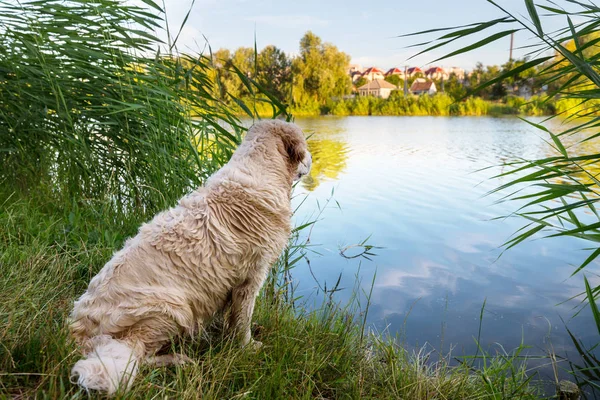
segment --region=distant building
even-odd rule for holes
[[[379,79],[383,80],[385,76],[383,71],[375,67],[370,67],[363,72],[362,77],[368,80],[369,81],[377,80]]]
[[[399,75],[401,79],[404,79],[404,72],[398,68],[390,68],[385,74],[386,77],[394,75]]]
[[[523,84],[518,87],[518,95],[526,100],[530,100],[533,94],[533,92],[532,87],[528,84]]]
[[[349,64],[347,68],[347,70],[348,74],[352,76],[354,73],[358,73],[357,72],[362,74],[363,70],[362,66],[358,64]]]
[[[427,81],[423,79],[416,79],[410,88],[410,93],[417,95],[429,94],[430,95],[437,93],[437,89],[435,83],[431,81]]]
[[[412,77],[418,74],[423,74],[423,70],[422,70],[418,67],[409,67],[407,71],[407,75],[410,77]]]
[[[396,90],[398,88],[396,86],[382,79],[376,79],[358,88],[358,92],[360,96],[373,96],[381,98],[386,99],[390,96],[392,90]]]
[[[466,75],[464,69],[457,67],[449,67],[451,68],[447,68],[446,71],[449,75],[455,75],[458,80],[464,80]]]
[[[529,100],[533,96],[532,79],[529,79],[522,81],[515,85],[506,87],[507,91],[507,94],[521,97],[525,99],[525,100]]]
[[[430,68],[425,71],[425,75],[428,79],[437,80],[448,80],[449,76],[448,72],[444,69],[443,68],[434,66]]]
[[[353,71],[350,75],[351,78],[353,83],[355,82],[363,76],[362,72],[356,71],[354,73]]]

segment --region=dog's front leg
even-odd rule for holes
[[[239,340],[242,346],[251,345],[256,348],[260,348],[262,343],[253,340],[251,336],[251,322],[256,298],[264,281],[264,274],[259,272],[256,276],[252,276],[247,279],[243,283],[232,290],[232,300],[228,326],[233,332]]]

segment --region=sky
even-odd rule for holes
[[[502,16],[500,11],[485,0],[473,0],[381,1],[375,2],[351,0],[306,0],[302,2],[282,0],[277,1],[261,0],[196,0],[178,42],[179,52],[202,51],[207,39],[213,51],[223,47],[232,50],[242,46],[253,47],[256,33],[256,43],[259,50],[267,45],[272,44],[293,55],[298,53],[299,41],[306,31],[311,30],[325,41],[333,44],[351,56],[352,61],[365,67],[376,66],[384,69],[406,65],[423,67],[431,65],[432,61],[455,48],[444,48],[407,61],[417,51],[409,46],[424,41],[421,37],[399,38],[400,35],[418,31],[484,21]],[[486,65],[505,63],[509,58],[510,38],[506,37],[482,49],[435,63],[443,67],[456,66],[471,70],[479,60]],[[164,0],[171,30],[176,32],[192,4],[192,0]],[[526,54],[527,50],[517,48],[532,44],[531,34],[518,32],[515,38],[515,58]],[[498,4],[517,14],[527,15],[523,0],[497,0]],[[565,26],[566,22],[555,18],[544,21],[544,28],[549,29]]]

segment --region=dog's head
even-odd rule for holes
[[[267,139],[273,138],[279,154],[283,156],[287,164],[289,173],[294,181],[309,173],[312,163],[312,157],[308,149],[304,135],[302,131],[297,125],[279,120],[264,120],[256,123],[250,128],[245,139],[252,139],[256,137],[263,136]]]

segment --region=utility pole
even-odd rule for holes
[[[445,84],[444,77],[445,71],[442,72],[441,81],[441,92],[445,92]]]
[[[404,69],[404,96],[406,97],[408,95],[407,78],[407,67],[405,64]]]
[[[513,59],[513,55],[514,37],[514,33],[515,32],[511,33],[510,48],[509,61],[510,63]]]

